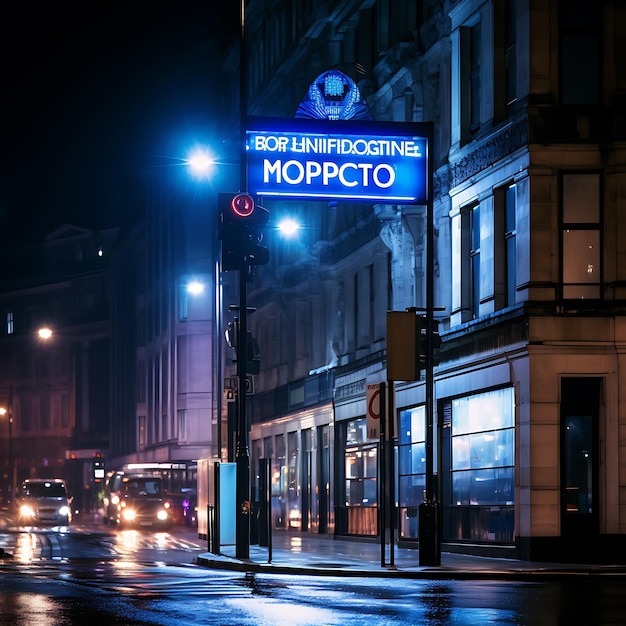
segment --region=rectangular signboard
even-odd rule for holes
[[[246,133],[246,156],[248,192],[256,195],[274,197],[418,204],[426,204],[430,192],[428,160],[431,125],[414,123],[382,123],[370,121],[339,121],[273,118],[249,118]]]

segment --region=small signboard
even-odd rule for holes
[[[384,383],[377,383],[373,384],[367,384],[366,389],[366,427],[368,439],[376,439],[380,438],[381,430],[381,388]]]

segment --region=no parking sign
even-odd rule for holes
[[[366,384],[366,426],[368,439],[376,439],[380,437],[381,431],[380,419],[381,417],[381,389],[384,383]]]
[[[394,387],[393,382],[381,382],[379,383],[367,383],[366,388],[366,432],[367,439],[379,439],[383,431],[386,440],[393,439],[396,431],[396,415]]]

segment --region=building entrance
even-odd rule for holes
[[[598,451],[599,433],[599,414],[601,387],[601,378],[563,378],[561,385],[561,532],[568,546],[580,546],[581,542],[586,544],[599,536],[599,455]]]

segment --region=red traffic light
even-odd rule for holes
[[[244,218],[248,218],[254,213],[255,205],[253,198],[249,194],[241,193],[234,196],[231,201],[231,210],[238,216]]]

